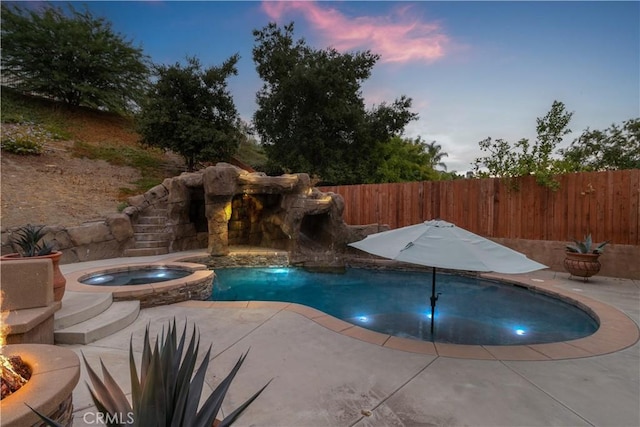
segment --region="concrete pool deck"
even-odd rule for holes
[[[269,380],[274,380],[238,421],[237,425],[276,426],[379,426],[393,425],[548,426],[635,426],[640,425],[640,343],[610,352],[573,345],[583,351],[578,355],[535,351],[536,361],[497,353],[500,349],[487,350],[490,357],[462,358],[466,355],[447,353],[445,345],[433,352],[393,348],[366,331],[301,306],[283,303],[223,303],[190,301],[142,310],[135,322],[120,332],[87,345],[65,346],[79,353],[83,352],[92,366],[98,367],[100,357],[119,383],[128,391],[128,349],[131,336],[138,359],[145,328],[149,325],[153,336],[174,317],[179,324],[198,325],[203,348],[213,343],[212,359],[207,376],[207,386],[216,386],[240,355],[250,348],[249,355],[234,382],[223,406],[225,413],[235,408]],[[522,276],[561,291],[592,300],[606,308],[611,306],[624,313],[623,322],[610,325],[612,334],[599,340],[604,346],[619,341],[620,337],[637,335],[637,326],[624,320],[640,323],[640,281],[595,276],[588,282],[567,279],[568,273],[542,271]],[[86,371],[83,365],[81,381],[74,391],[75,426],[95,425],[94,409],[85,384]],[[152,262],[186,257],[189,252],[153,257],[105,260],[61,266],[64,273],[125,263]]]

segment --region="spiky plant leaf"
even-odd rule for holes
[[[126,414],[132,411],[131,405],[127,399],[125,394],[108,371],[105,366],[101,358],[100,362],[103,374],[104,382],[112,397],[120,414]]]
[[[191,339],[182,359],[182,363],[179,368],[177,378],[175,402],[175,408],[171,425],[173,427],[178,427],[183,425],[183,420],[187,401],[189,397],[189,388],[199,349],[199,341],[197,338],[196,328],[194,324]],[[184,340],[186,336],[186,322],[181,341],[181,349],[183,348]],[[183,352],[180,349],[180,354]]]
[[[31,257],[36,256],[41,249],[39,243],[45,235],[43,231],[45,226],[35,226],[31,224],[19,228],[16,233],[18,237],[16,243],[21,249],[22,255],[26,257]]]
[[[576,245],[577,251],[579,253],[586,253],[587,249],[585,243],[582,241],[577,240],[573,240]]]
[[[587,234],[589,235],[585,236],[584,244],[585,248],[585,253],[589,253],[591,250],[592,243],[592,239],[591,234]]]
[[[149,325],[146,326],[143,342],[143,352],[141,361],[140,376],[140,385],[142,389],[146,381],[146,376],[149,369],[151,358],[151,348],[149,336]]]
[[[145,382],[143,386],[139,412],[136,413],[136,423],[141,426],[164,426],[166,415],[166,409],[168,402],[165,401],[165,383],[160,358],[159,345],[157,341],[151,355],[151,359]]]
[[[169,401],[174,401],[177,384],[177,374],[181,360],[182,354],[177,337],[177,329],[174,317],[171,338],[171,350],[169,359],[166,368],[168,372],[169,383],[171,386],[167,397]],[[168,419],[167,421],[168,425],[172,419]]]
[[[195,425],[200,426],[206,426],[213,422],[213,419],[209,420],[212,414],[215,419],[215,415],[219,412],[220,408],[232,381],[243,363],[248,353],[248,352],[241,356],[231,371],[227,376],[216,388],[202,406],[200,413],[196,416]]]
[[[132,406],[134,413],[138,411],[140,407],[141,392],[141,387],[134,358],[133,345],[132,346],[133,334],[130,339],[129,359],[130,375],[131,386],[132,396]]]
[[[583,241],[572,239],[575,245],[566,245],[566,249],[571,252],[579,253],[584,254],[592,253],[596,254],[600,254],[604,251],[604,246],[609,242],[607,241],[603,242],[599,244],[593,250],[592,247],[594,246],[591,234],[585,236]]]
[[[263,387],[245,402],[226,417],[219,423],[218,427],[226,427],[231,425],[258,396],[262,393],[271,382],[273,380],[269,380]]]
[[[51,254],[54,250],[54,245],[49,242],[44,242],[37,250],[36,256],[42,256]]]
[[[172,402],[175,386],[175,371],[173,371],[174,360],[176,359],[175,353],[176,349],[175,324],[175,318],[174,321],[174,325],[170,324],[166,335],[161,335],[165,338],[161,342],[159,350],[160,365],[163,373],[163,377],[165,382],[164,387],[164,400],[167,402]],[[170,424],[173,414],[172,407],[168,407],[165,413],[166,418],[164,421],[164,425]]]
[[[208,367],[211,350],[211,346],[210,346],[194,376],[189,386],[188,394],[189,398],[187,400],[184,411],[183,421],[184,425],[194,426],[198,425],[196,424],[198,413],[198,405],[201,397],[206,371]],[[205,410],[206,404],[201,409],[201,411]]]
[[[609,242],[610,241],[607,241],[600,243],[594,250],[593,252],[599,254],[603,253],[604,249],[604,248]]]
[[[64,427],[63,425],[42,414],[38,411],[27,404],[25,402],[25,405],[29,407],[45,424],[46,425],[50,427]]]
[[[178,402],[180,389],[182,386],[182,381],[180,377],[180,367],[185,363],[186,353],[183,357],[185,343],[187,332],[187,323],[186,321],[176,348],[175,344],[177,339],[177,330],[174,317],[173,322],[173,329],[174,331],[172,339],[175,349],[173,352],[173,357],[171,358],[169,372],[169,382],[171,386],[170,390],[168,390],[168,401],[174,402],[173,411],[167,412],[167,425],[174,425],[174,420],[179,419],[183,415],[176,412],[180,412],[180,406],[174,404]]]
[[[83,352],[81,352],[89,377],[94,388],[91,394],[94,399],[94,403],[103,407],[108,413],[115,413],[125,408],[119,408],[116,400],[114,397],[118,390],[122,392],[116,384],[116,389],[109,389],[98,376],[87,361]]]
[[[98,412],[102,414],[111,414],[114,413],[107,410],[107,409],[102,403],[98,397],[94,392],[88,385],[88,382],[87,385],[88,389],[89,387],[90,394]],[[107,423],[108,426],[115,426],[117,425],[112,422],[111,423]]]
[[[173,323],[162,329],[162,335],[157,337],[153,349],[150,344],[148,324],[145,331],[139,380],[133,353],[133,343],[130,339],[129,355],[134,424],[140,426],[167,426],[210,427],[219,411],[231,383],[247,355],[242,355],[232,370],[208,398],[198,412],[198,407],[211,354],[210,346],[195,374],[193,374],[199,351],[199,335],[195,326],[188,346],[185,352],[186,334],[186,324],[178,341],[175,319]],[[115,381],[102,364],[105,381],[101,381],[82,355],[95,390],[89,389],[98,410],[104,413],[128,414],[131,410],[121,390],[115,391],[112,397],[108,393],[116,387]],[[228,416],[225,425],[231,424],[266,387],[266,385],[246,402]]]

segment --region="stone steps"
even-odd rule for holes
[[[170,238],[169,234],[165,231],[167,220],[168,209],[165,209],[152,207],[145,210],[137,219],[136,224],[133,224],[135,245],[134,248],[126,249],[124,255],[128,257],[161,255],[169,253]]]
[[[164,232],[165,228],[164,222],[163,224],[137,224],[133,225],[133,229],[135,233],[160,233]]]
[[[54,317],[54,341],[58,344],[87,344],[106,337],[130,325],[138,316],[140,308],[140,301],[129,301],[113,302],[111,293],[96,293],[66,292],[62,302],[62,309],[57,312]]]
[[[86,293],[66,291],[61,309],[55,313],[54,320],[54,330],[60,330],[72,326],[90,319],[105,311],[113,302],[112,293]]]
[[[163,225],[166,223],[167,217],[165,216],[140,216],[137,220],[137,224],[144,224],[159,225]]]
[[[136,241],[136,248],[142,249],[147,248],[166,248],[167,246],[167,242],[165,241]]]
[[[136,248],[126,249],[123,256],[130,257],[151,256],[168,254],[169,252],[168,247],[157,247],[153,248]]]
[[[169,239],[168,233],[135,233],[134,236],[136,242],[141,241],[168,241]]]

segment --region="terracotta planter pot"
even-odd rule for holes
[[[7,261],[16,261],[32,259],[51,259],[53,266],[53,279],[54,301],[61,301],[65,292],[66,286],[66,279],[62,273],[59,266],[59,262],[62,255],[62,251],[57,251],[48,255],[29,257],[23,257],[17,253],[8,254],[1,257],[0,260]]]
[[[566,257],[564,261],[564,265],[567,271],[573,276],[587,278],[596,274],[600,271],[601,265],[598,259],[601,254],[587,253],[588,254],[578,253],[566,252]]]

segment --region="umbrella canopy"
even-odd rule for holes
[[[483,272],[495,272],[511,274],[524,273],[548,267],[529,259],[525,255],[442,220],[431,220],[423,223],[369,235],[362,240],[348,245],[369,253],[394,260],[426,266],[433,267],[431,303],[431,335],[434,340],[435,307],[439,297],[436,293],[436,268]]]
[[[391,259],[425,266],[457,270],[484,272],[495,272],[511,274],[524,273],[546,268],[546,266],[535,261],[528,259],[525,255],[442,220],[432,220],[426,222],[370,235],[360,241],[348,245],[372,254]]]

